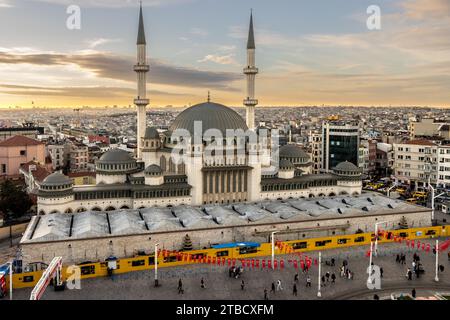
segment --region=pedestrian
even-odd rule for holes
[[[243,279],[241,282],[241,290],[244,290],[245,284]]]
[[[264,300],[269,300],[268,295],[268,293],[267,288],[264,288]]]
[[[407,272],[407,276],[408,280],[412,280],[412,271],[408,268]]]
[[[281,282],[281,280],[278,280],[277,283],[276,291],[280,291],[283,290]]]
[[[412,297],[415,298],[416,298],[416,291],[414,287],[412,290]]]
[[[296,296],[297,296],[297,286],[295,282],[293,285],[293,295]]]
[[[180,277],[178,284],[178,294],[182,294],[184,293],[183,286],[181,278]]]
[[[414,260],[412,263],[412,269],[415,270],[416,268],[416,263]]]
[[[231,278],[233,273],[232,268],[231,266],[229,269],[229,277]]]
[[[331,275],[332,283],[335,283],[336,278],[335,273],[332,273]]]
[[[325,275],[327,283],[328,281],[329,283],[330,274],[331,273],[327,271]]]
[[[379,300],[379,297],[376,293],[374,296],[374,300]]]
[[[275,284],[276,283],[272,282],[271,287],[271,292],[270,290],[271,294],[273,292],[275,295]]]
[[[343,277],[345,276],[345,268],[343,265],[341,268],[340,276]]]
[[[201,281],[201,288],[204,289],[206,288],[204,279],[203,278],[202,276]]]
[[[383,276],[383,272],[384,272],[382,267],[380,267],[380,275],[381,279]]]
[[[311,279],[309,275],[308,274],[306,281],[306,287],[311,287]]]
[[[400,256],[398,253],[396,256],[396,263],[400,263]]]
[[[294,277],[294,282],[298,283],[299,279],[299,276],[297,272]]]
[[[322,275],[321,280],[323,288],[325,286],[326,286],[325,280],[325,276]]]
[[[333,257],[331,260],[331,266],[335,266],[335,260]]]
[[[406,258],[405,254],[402,253],[402,257],[401,258],[402,264],[406,264]]]

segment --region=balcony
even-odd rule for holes
[[[133,68],[135,72],[148,72],[149,70],[149,65],[134,65],[134,68]]]
[[[243,103],[245,105],[247,105],[254,106],[258,104],[258,100],[256,99],[252,99],[248,98],[244,100]]]
[[[149,103],[149,99],[148,99],[136,98],[138,99],[134,99],[134,104],[137,105],[148,105]]]
[[[247,67],[243,69],[244,74],[257,74],[259,72],[258,68],[254,67]]]

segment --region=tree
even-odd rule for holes
[[[186,234],[186,236],[184,238],[183,245],[183,249],[181,250],[185,251],[189,251],[193,249],[192,241],[191,240],[188,234]]]
[[[6,215],[6,221],[10,222],[15,219],[19,218],[26,214],[30,209],[33,203],[29,196],[24,189],[20,186],[13,183],[9,180],[5,180],[0,186],[0,211]]]

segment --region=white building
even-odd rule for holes
[[[144,27],[141,7],[139,22],[138,51],[138,63],[134,68],[138,75],[138,97],[135,101],[138,114],[138,147],[137,160],[126,151],[118,149],[109,150],[96,163],[96,186],[74,186],[69,178],[59,173],[51,174],[41,185],[38,198],[38,210],[39,214],[93,211],[109,211],[122,208],[135,209],[156,206],[223,204],[278,199],[322,197],[342,194],[356,195],[361,193],[361,178],[360,169],[350,162],[336,163],[327,174],[311,174],[312,160],[300,147],[293,145],[284,146],[278,150],[275,135],[266,136],[267,130],[254,127],[254,111],[257,101],[254,96],[255,76],[258,71],[255,67],[255,51],[252,16],[247,46],[248,58],[244,72],[247,77],[247,96],[244,102],[247,109],[246,120],[233,110],[221,104],[212,102],[209,97],[207,101],[193,106],[181,112],[165,132],[160,133],[155,127],[140,128],[145,121],[145,107],[148,102],[145,93],[145,75],[149,68],[146,64]]]
[[[450,186],[450,145],[443,145],[438,147],[437,158],[437,186],[440,187],[448,189]]]

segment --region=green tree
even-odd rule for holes
[[[10,221],[21,217],[28,212],[32,205],[33,204],[29,196],[20,185],[15,185],[11,180],[5,180],[0,186],[0,211],[6,215],[6,220]]]

